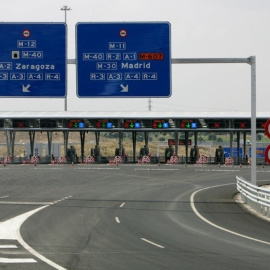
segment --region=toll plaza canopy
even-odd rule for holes
[[[40,112],[35,111],[31,112],[0,112],[0,130],[26,131],[31,130],[43,131],[50,130],[67,130],[71,131],[80,130],[80,131],[87,130],[97,131],[110,129],[114,129],[122,131],[128,131],[132,129],[139,131],[154,131],[157,129],[163,129],[183,131],[211,131],[215,130],[234,131],[251,131],[251,116],[250,112],[154,112],[150,111],[144,112],[74,112],[65,111],[57,112]],[[264,125],[270,116],[270,112],[257,113],[257,128],[260,132],[264,129]],[[128,123],[134,123],[133,125]]]
[[[178,140],[178,134],[184,132],[186,139],[191,131],[194,135],[194,144],[197,145],[198,132],[228,132],[232,134],[237,134],[237,143],[239,148],[240,138],[241,133],[244,137],[244,144],[246,141],[246,134],[251,132],[251,112],[155,112],[151,111],[141,112],[92,112],[88,111],[82,112],[77,111],[75,112],[68,111],[36,112],[38,111],[28,112],[24,112],[0,112],[0,130],[5,132],[7,139],[8,154],[13,157],[15,134],[17,132],[29,132],[31,148],[31,152],[33,151],[35,132],[39,132],[43,131],[48,132],[48,145],[52,144],[52,137],[50,133],[63,130],[64,138],[65,151],[67,150],[68,136],[69,132],[80,132],[81,144],[81,156],[84,157],[84,141],[86,132],[94,132],[96,136],[96,143],[98,149],[100,132],[110,132],[114,131],[119,132],[119,153],[122,153],[123,132],[133,132],[133,159],[135,162],[136,142],[136,132],[145,132],[145,145],[148,146],[148,132],[174,132],[174,139]],[[264,133],[265,124],[269,117],[270,112],[257,112],[256,119],[256,133]],[[174,152],[177,154],[179,144],[175,144]],[[188,156],[187,149],[186,156]]]

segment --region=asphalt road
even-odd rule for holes
[[[269,223],[246,212],[233,198],[236,191],[236,175],[250,179],[250,168],[208,166],[156,165],[133,165],[60,165],[11,165],[0,167],[0,269],[44,270],[49,269],[72,270],[87,269],[91,270],[186,269],[269,269],[270,261],[270,242]],[[264,169],[258,168],[257,178],[260,183],[266,184],[270,182],[270,167]]]

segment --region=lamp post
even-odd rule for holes
[[[67,6],[63,6],[60,10],[65,12],[65,24],[67,21],[67,11],[70,11],[72,9]],[[65,101],[65,105],[64,108],[65,106],[65,111],[67,111],[67,91],[66,93]]]
[[[67,11],[70,11],[72,9],[67,6],[63,6],[60,10],[65,12],[65,24],[67,20]]]

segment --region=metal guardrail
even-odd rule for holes
[[[268,189],[254,185],[249,182],[243,178],[238,176],[236,176],[237,182],[237,190],[240,192],[242,200],[249,206],[258,213],[268,217],[270,217],[270,189]]]

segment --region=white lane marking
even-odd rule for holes
[[[116,222],[119,223],[120,223],[120,219],[117,217],[115,217]]]
[[[16,249],[19,248],[15,245],[0,245],[0,249]]]
[[[210,171],[217,172],[238,172],[241,170],[233,169],[214,169]]]
[[[136,168],[133,170],[142,171],[179,171],[179,169],[159,169],[145,168]]]
[[[65,197],[61,199],[55,201],[49,204],[55,204],[70,198],[73,196],[68,196],[66,197]]]
[[[76,169],[81,170],[118,170],[121,168],[116,168],[104,167],[100,168],[102,167],[93,167],[83,168],[81,167]]]
[[[58,270],[66,270],[68,269],[64,268],[57,264],[51,261],[42,255],[37,252],[24,241],[21,236],[20,232],[20,228],[23,223],[31,216],[39,211],[44,209],[52,204],[54,204],[57,202],[54,202],[38,208],[15,217],[4,222],[0,223],[0,239],[15,240],[17,240],[25,249],[36,257]],[[0,263],[17,263],[38,262],[33,259],[14,259],[0,258]],[[71,195],[60,200],[59,201],[65,200],[66,199],[72,197]]]
[[[260,240],[255,238],[250,237],[246,235],[240,234],[236,232],[229,230],[223,227],[217,225],[213,223],[201,215],[198,211],[195,206],[194,199],[195,195],[199,192],[207,189],[219,187],[228,185],[232,185],[232,183],[230,184],[218,185],[205,188],[198,190],[193,193],[192,194],[190,198],[190,202],[192,209],[197,216],[202,220],[207,223],[216,228],[224,231],[231,234],[244,238],[257,242],[265,244],[270,245],[270,243],[265,241]]]
[[[139,238],[142,240],[150,244],[160,248],[165,248],[165,247],[153,242],[148,240],[144,238]]]
[[[37,263],[37,261],[33,259],[26,259],[24,258],[18,259],[4,258],[0,258],[0,263],[12,263],[10,264],[19,263]]]
[[[61,170],[65,169],[61,166],[57,167],[48,167],[50,168],[38,167],[30,168],[31,170],[35,169],[33,170]],[[22,164],[20,164],[24,166],[26,165]]]
[[[122,203],[120,206],[121,209],[125,204],[126,203]]]
[[[26,220],[24,220],[19,224],[18,225],[16,229],[16,233],[17,239],[22,246],[32,254],[36,257],[58,270],[66,270],[68,269],[64,268],[61,266],[48,259],[36,251],[25,242],[22,237],[20,233],[20,228],[23,223]],[[49,205],[45,206],[44,206],[29,212],[32,212],[27,218],[37,212],[49,206]]]
[[[17,240],[17,228],[20,227],[23,222],[29,217],[35,213],[49,206],[50,205],[46,205],[25,213],[10,219],[1,223],[0,224],[0,239]]]
[[[0,198],[3,199],[1,198],[6,198],[10,196],[8,195],[4,196],[1,196]]]
[[[12,201],[0,201],[0,204],[5,204],[20,205],[50,205],[54,203],[48,202],[28,202]]]

